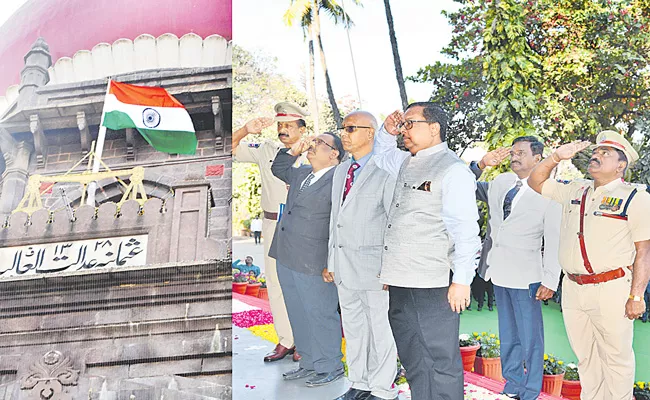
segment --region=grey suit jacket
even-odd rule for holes
[[[320,275],[327,264],[327,257],[331,204],[332,179],[334,175],[334,167],[326,172],[322,177],[298,194],[302,182],[312,171],[312,167],[307,165],[296,168],[292,167],[298,157],[287,154],[288,149],[283,149],[278,152],[272,165],[271,170],[275,176],[290,186],[281,220],[277,223],[274,237],[269,252],[269,256],[288,268],[305,274]]]
[[[505,173],[500,175],[491,182],[477,182],[477,199],[487,201],[489,209],[489,233],[492,247],[487,254],[485,280],[492,279],[493,283],[502,287],[526,289],[530,283],[539,282],[553,290],[557,289],[561,268],[558,255],[559,243],[559,233],[561,218],[561,206],[529,189],[522,193],[510,215],[504,222],[503,215],[503,203],[506,195],[517,179],[514,173]],[[544,255],[541,251],[542,237],[544,241]]]
[[[395,179],[387,172],[379,168],[372,157],[358,174],[344,204],[342,199],[347,172],[351,164],[350,159],[337,167],[334,176],[332,192],[332,210],[330,224],[328,270],[334,274],[336,284],[342,284],[347,288],[357,290],[382,290],[383,285],[379,281],[380,275],[382,246],[387,217],[394,191]]]
[[[486,234],[482,246],[480,260],[477,268],[477,272],[481,278],[485,279],[486,274],[488,267],[487,260],[487,256],[492,246],[491,231],[489,222],[486,228]],[[487,193],[490,183],[478,181],[483,171],[478,166],[476,162],[472,161],[470,164],[470,170],[474,173],[477,180],[476,199],[487,203]]]

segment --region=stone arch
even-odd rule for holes
[[[111,202],[116,203],[120,201],[124,192],[123,186],[116,180],[109,179],[99,182],[99,188],[96,195],[96,200],[99,205]],[[145,179],[143,182],[145,189],[148,198],[157,198],[163,200],[173,197],[171,190],[172,189],[171,182],[165,182],[161,180],[155,180]],[[67,194],[70,205],[74,208],[79,208],[82,194],[80,189],[77,189],[73,192]]]

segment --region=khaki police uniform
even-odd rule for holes
[[[281,203],[285,203],[288,190],[287,185],[272,174],[271,165],[278,151],[284,147],[280,142],[269,140],[260,143],[240,142],[236,150],[235,161],[254,163],[259,166],[261,181],[261,206],[264,212],[262,233],[264,240],[264,266],[267,283],[269,302],[274,321],[274,326],[279,338],[279,343],[286,348],[291,348],[294,344],[293,336],[287,313],[281,288],[277,276],[275,259],[268,256],[269,248],[272,242]]]
[[[560,203],[563,207],[560,235],[559,261],[566,274],[562,288],[563,317],[570,344],[577,357],[582,389],[582,400],[628,400],[632,398],[635,370],[635,359],[632,347],[633,339],[633,322],[625,316],[625,305],[630,294],[632,273],[628,267],[633,265],[636,257],[635,242],[650,240],[650,194],[645,191],[645,187],[616,180],[594,190],[594,182],[589,180],[578,180],[563,183],[548,179],[543,186],[541,194]],[[583,214],[583,233],[584,247],[580,244],[581,214]],[[635,158],[627,156],[633,162]]]

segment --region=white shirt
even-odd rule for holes
[[[263,223],[262,219],[256,218],[251,221],[251,231],[255,232],[256,231],[262,231]]]
[[[334,168],[334,166],[330,166],[322,169],[317,172],[312,172],[313,176],[314,175],[310,182],[310,186],[317,182],[326,172],[333,168]],[[308,174],[307,176],[301,183],[301,188],[302,186],[309,176]]]
[[[522,196],[522,195],[526,190],[530,189],[529,185],[527,183],[528,177],[525,178],[520,180],[522,184],[522,185],[512,201],[511,208],[511,212],[513,211],[517,203]],[[516,186],[516,182],[507,190],[509,191]]]
[[[478,216],[475,193],[476,189],[476,182],[474,176],[467,166],[456,164],[449,169],[442,181],[442,219],[454,245],[455,249],[452,265],[454,272],[452,282],[469,286],[473,280],[475,267],[474,259],[481,246],[479,235]],[[396,146],[395,137],[390,134],[382,127],[375,136],[375,164],[390,173],[393,177],[397,178],[402,165],[407,158],[411,157],[411,153],[400,150]],[[410,163],[415,165],[424,157],[442,151],[449,151],[447,144],[443,142],[433,147],[421,150],[411,159]]]

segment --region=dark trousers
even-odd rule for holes
[[[534,299],[540,284],[534,284],[528,289],[518,289],[506,288],[495,285],[495,291],[498,304],[498,316],[502,369],[503,377],[507,380],[503,393],[516,394],[523,400],[530,400],[537,399],[540,393],[542,385],[544,346],[544,336],[541,301]],[[524,374],[524,364],[526,369]]]
[[[255,231],[253,232],[254,236],[255,244],[257,244],[261,243],[261,231]]]
[[[433,288],[429,289],[392,287],[389,287],[389,320],[396,343],[399,357],[406,371],[406,378],[409,383],[413,400],[462,400],[464,396],[464,378],[462,362],[458,346],[459,326],[459,314],[453,312],[447,300],[448,288]]]
[[[495,297],[494,292],[494,286],[490,278],[487,282],[477,273],[475,276],[471,285],[471,289],[474,297],[478,303],[478,307],[483,307],[485,299],[485,294],[487,293],[488,306],[493,306]]]
[[[284,298],[290,323],[293,333],[296,349],[301,356],[300,367],[320,373],[328,373],[344,367],[341,360],[343,356],[341,351],[342,337],[340,316],[337,311],[338,301],[338,293],[334,283],[325,283],[320,275],[309,275],[294,271],[277,262],[277,270],[278,278]]]

